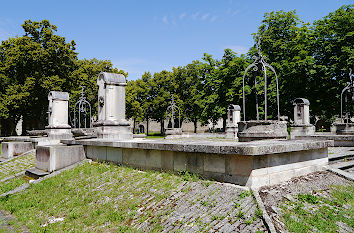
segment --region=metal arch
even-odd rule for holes
[[[254,58],[253,56],[254,62],[247,67],[244,72],[243,79],[243,110],[244,120],[246,120],[246,110],[245,112],[246,106],[245,83],[245,77],[247,73],[250,68],[254,67],[253,71],[258,71],[258,66],[261,65],[262,70],[264,73],[264,78],[265,82],[264,89],[265,111],[265,120],[267,120],[267,77],[266,70],[267,72],[267,67],[275,74],[276,80],[277,108],[278,120],[280,120],[280,116],[279,97],[279,86],[277,73],[273,67],[265,61],[266,57],[262,55],[260,47],[260,42],[261,42],[260,38],[257,34],[255,38],[258,38],[257,47],[258,57],[254,56]],[[256,98],[256,106],[257,120],[259,120],[258,104],[257,89],[257,81],[255,77]]]
[[[166,120],[171,118],[172,128],[174,128],[174,119],[175,109],[179,110],[178,111],[179,119],[178,124],[179,122],[179,127],[181,127],[180,116],[180,109],[174,102],[174,97],[175,96],[171,95],[171,105],[167,107],[166,112],[167,113]]]
[[[84,128],[87,128],[87,105],[89,108],[89,125],[90,129],[92,127],[91,112],[91,106],[89,102],[87,101],[85,96],[84,95],[84,90],[85,86],[81,86],[82,90],[81,96],[79,99],[75,104],[74,111],[74,125],[75,129],[77,127],[76,123],[78,122],[78,128],[81,128],[81,116],[82,112],[84,116]],[[76,109],[78,109],[78,114],[76,114]],[[77,120],[76,115],[78,115],[78,119]]]
[[[343,95],[347,90],[349,93],[352,92],[352,100],[354,97],[354,82],[352,78],[353,77],[352,73],[352,69],[350,67],[349,69],[349,74],[350,82],[348,82],[346,87],[342,90],[341,95],[341,121],[343,124]],[[346,112],[346,119],[347,123],[349,122],[348,115]]]

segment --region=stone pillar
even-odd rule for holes
[[[238,122],[240,122],[240,113],[241,109],[239,105],[230,105],[228,108],[227,118],[226,121],[226,138],[229,138],[238,140],[237,134],[238,132]]]
[[[49,138],[54,139],[63,139],[72,138],[71,127],[68,123],[68,108],[69,94],[66,92],[51,91],[48,96],[49,103],[48,108],[48,126],[45,127]]]
[[[98,89],[98,120],[94,124],[95,129],[97,133],[98,138],[105,138],[122,140],[127,139],[132,139],[133,136],[130,130],[130,126],[129,122],[125,118],[125,88],[127,84],[126,80],[124,75],[120,74],[101,72],[98,77],[97,81]]]
[[[295,136],[300,136],[313,135],[315,132],[315,128],[310,122],[309,108],[310,102],[306,99],[302,98],[298,98],[293,101],[294,109],[294,122],[291,126],[291,131],[290,136],[291,134],[291,139],[295,139]]]

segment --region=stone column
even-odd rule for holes
[[[295,139],[296,136],[300,136],[313,135],[315,132],[315,128],[310,122],[309,108],[310,102],[306,99],[302,98],[298,98],[293,101],[294,109],[294,122],[291,126],[291,134],[290,132],[291,139]]]
[[[51,91],[48,96],[49,105],[48,106],[48,126],[45,127],[49,138],[54,139],[63,139],[72,138],[71,127],[68,123],[68,110],[69,94],[66,92]]]
[[[237,134],[238,132],[238,122],[240,122],[240,113],[241,109],[239,105],[230,105],[228,108],[227,118],[226,121],[226,138],[234,139],[238,140]]]
[[[127,84],[126,80],[124,75],[120,74],[101,72],[98,77],[97,81],[98,89],[98,120],[94,124],[94,125],[98,138],[121,139],[132,139],[133,136],[130,130],[130,126],[129,122],[125,118],[125,88]]]

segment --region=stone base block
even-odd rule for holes
[[[270,139],[285,139],[288,137],[287,128],[287,122],[283,121],[267,120],[261,120],[257,121],[242,121],[238,123],[238,137],[240,142],[244,142],[257,140]]]
[[[6,159],[8,159],[26,152],[31,150],[35,148],[31,142],[3,142],[1,148],[1,156]]]
[[[70,128],[48,128],[46,129],[47,133],[49,139],[59,139],[57,140],[64,139],[71,139],[73,136]]]
[[[290,137],[291,139],[295,139],[296,136],[301,136],[314,135],[315,133],[315,126],[311,125],[292,125],[291,128]]]
[[[176,151],[149,149],[127,147],[116,147],[104,146],[103,142],[100,147],[95,141],[90,141],[90,145],[85,145],[87,157],[94,160],[115,162],[114,163],[127,165],[141,169],[150,169],[176,172],[183,171],[187,171],[200,174],[202,177],[209,178],[224,182],[228,182],[251,187],[257,187],[276,184],[286,181],[294,177],[325,169],[328,164],[328,152],[327,147],[322,147],[297,151],[290,151],[277,153],[275,148],[265,154],[250,156],[252,155],[226,154],[205,152],[188,152],[184,150]],[[308,142],[299,142],[297,143],[306,145]],[[142,141],[139,146],[144,147]],[[186,144],[185,147],[194,146]],[[252,147],[257,147],[255,143]]]
[[[119,140],[129,140],[133,139],[133,135],[131,131],[130,130],[130,126],[126,126],[119,125],[115,126],[99,126],[95,127],[95,130],[98,138],[108,139]]]
[[[83,146],[79,145],[72,146],[60,145],[53,145],[51,146],[37,146],[36,151],[36,168],[48,172],[52,172],[66,167],[85,159],[85,155]]]
[[[165,130],[165,135],[182,135],[182,128],[168,128],[166,129]]]
[[[237,125],[235,126],[228,126],[227,124],[225,132],[225,137],[229,139],[233,139],[238,140],[238,136],[237,135],[238,131],[238,127]]]
[[[331,132],[340,135],[354,135],[354,123],[334,123],[331,127]]]

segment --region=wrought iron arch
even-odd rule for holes
[[[89,128],[87,127],[88,125],[90,129],[92,127],[91,110],[91,106],[89,102],[87,101],[85,96],[84,95],[84,90],[85,86],[81,86],[82,89],[81,96],[77,102],[76,103],[74,109],[74,127],[77,128],[81,128],[81,120],[82,120],[81,116],[83,113],[84,117],[84,128]],[[87,108],[89,108],[89,117],[88,115],[89,124],[87,124],[87,117],[88,113],[87,112]],[[78,110],[78,113],[75,112]],[[76,117],[78,114],[78,118]]]
[[[172,128],[175,128],[174,125],[175,122],[174,121],[175,110],[178,110],[178,119],[179,127],[181,127],[180,114],[181,116],[180,112],[180,108],[176,105],[174,101],[174,97],[172,93],[171,95],[171,105],[167,107],[166,112],[166,117],[167,123],[168,125],[168,120],[171,120],[172,126]]]
[[[277,108],[278,120],[280,120],[279,98],[279,90],[278,77],[276,72],[274,68],[264,60],[266,57],[262,55],[260,46],[261,40],[261,39],[257,34],[255,39],[259,39],[258,40],[257,44],[258,56],[253,56],[254,62],[247,67],[244,72],[243,79],[243,108],[244,122],[246,119],[246,109],[245,104],[246,106],[245,85],[245,77],[248,71],[253,67],[253,71],[258,71],[260,65],[264,75],[264,88],[265,116],[265,120],[267,120],[267,68],[268,68],[275,74],[276,80],[276,84],[277,104]],[[256,106],[257,120],[259,120],[258,104],[257,89],[257,79],[255,78],[256,100]]]
[[[354,102],[354,82],[353,77],[352,70],[353,69],[349,68],[349,74],[350,82],[347,82],[347,86],[342,90],[341,95],[341,120],[343,123],[343,95],[346,93],[344,92],[348,92],[348,94],[352,93],[352,100],[350,101]],[[345,118],[344,123],[349,123],[349,120],[348,111],[347,109]],[[347,107],[347,98],[345,98],[346,105]]]

